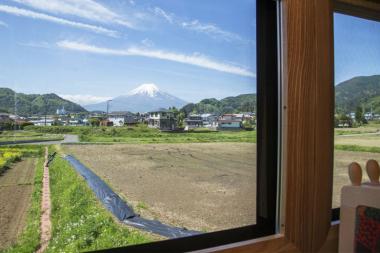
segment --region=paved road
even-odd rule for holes
[[[63,140],[55,141],[46,141],[28,142],[29,141],[22,142],[22,141],[15,143],[4,143],[1,145],[11,145],[15,144],[20,145],[25,145],[29,144],[38,145],[55,145],[65,143],[77,143],[79,142],[79,138],[78,135],[66,134],[65,134]]]

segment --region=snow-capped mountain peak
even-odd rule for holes
[[[150,97],[155,97],[159,91],[159,89],[156,85],[152,83],[147,83],[149,84],[143,84],[136,88],[132,90],[127,94],[130,95],[146,95]]]
[[[107,106],[107,102],[103,102],[95,104],[87,105],[86,104],[85,108],[90,111],[106,111],[108,105],[111,112],[121,111],[140,112],[142,113],[153,111],[162,108],[167,108],[175,106],[175,107],[180,108],[187,104],[187,102],[164,91],[160,91],[158,87],[155,84],[149,83],[147,84],[143,84],[127,93],[126,95],[121,95],[112,99],[112,100]]]

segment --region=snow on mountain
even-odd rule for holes
[[[134,89],[129,92],[129,95],[146,95],[150,97],[154,97],[156,96],[158,92],[160,92],[158,87],[154,84],[143,84],[138,87]]]
[[[110,104],[110,112],[115,111],[125,111],[138,112],[142,113],[156,110],[160,108],[167,108],[175,106],[175,107],[180,108],[188,103],[187,102],[166,92],[162,91],[154,84],[143,84],[138,87],[132,90],[125,95],[120,96],[113,98]],[[107,106],[106,102],[96,103],[97,104],[86,105],[85,108],[89,111],[106,111]]]

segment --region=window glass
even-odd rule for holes
[[[256,224],[256,0],[202,0],[191,1],[183,0],[111,0],[61,0],[21,1],[5,0],[0,3],[0,229],[0,250],[12,248],[16,252],[26,247],[35,252],[40,244],[51,252],[74,252],[116,247],[229,229]],[[41,184],[45,159],[45,147],[49,147],[49,183]],[[42,235],[41,241],[39,224],[42,219]]]
[[[368,180],[365,170],[365,164],[367,160],[379,158],[380,149],[380,23],[378,22],[340,14],[335,14],[334,28],[335,32],[335,122],[335,150],[334,173],[333,204],[333,208],[340,207],[340,191],[342,186],[350,184],[348,173],[348,165],[355,161],[359,163],[363,169],[363,180]]]

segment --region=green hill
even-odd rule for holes
[[[256,111],[256,94],[244,94],[234,97],[227,97],[223,99],[219,100],[213,98],[205,99],[197,103],[191,103],[186,105],[181,109],[187,113],[214,113],[219,114],[228,113],[251,112]]]
[[[8,88],[0,88],[0,112],[16,113],[21,116],[41,115],[48,114],[55,114],[57,109],[64,107],[67,112],[72,113],[87,112],[84,108],[79,105],[64,99],[55,94],[45,94],[41,95],[37,94],[31,94],[17,93],[12,90]]]
[[[337,112],[342,113],[354,112],[358,106],[364,106],[366,111],[370,111],[371,106],[374,112],[380,113],[380,75],[376,75],[372,76],[359,76],[343,82],[339,84],[335,87],[336,100],[336,106]]]

